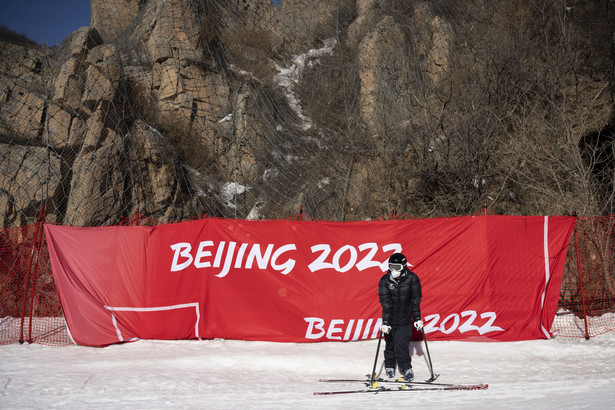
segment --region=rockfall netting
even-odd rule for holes
[[[91,0],[91,25],[76,30],[57,47],[44,47],[0,37],[0,220],[4,228],[34,223],[42,204],[50,222],[81,225],[115,224],[138,210],[165,223],[202,214],[238,218],[283,218],[303,208],[315,218],[340,221],[365,219],[399,210],[418,217],[466,215],[485,204],[494,212],[509,214],[564,214],[595,215],[612,213],[612,155],[610,151],[612,93],[609,55],[614,13],[606,4],[552,0],[537,8],[533,2],[366,0],[142,0]]]

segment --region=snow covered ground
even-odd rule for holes
[[[615,331],[588,340],[567,338],[509,343],[446,342],[430,341],[429,348],[435,372],[441,374],[438,383],[489,383],[489,389],[482,391],[464,391],[402,392],[329,396],[315,396],[312,392],[362,387],[360,383],[321,383],[319,378],[359,378],[372,370],[377,340],[342,343],[338,342],[297,344],[222,340],[192,341],[143,341],[100,348],[75,346],[57,347],[12,344],[0,347],[0,408],[13,409],[124,409],[205,408],[322,409],[401,408],[406,407],[454,409],[606,409],[615,407]],[[417,380],[428,379],[429,373],[422,344],[413,343],[413,365]],[[381,372],[382,352],[377,367]]]

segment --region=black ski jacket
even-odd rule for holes
[[[397,326],[411,324],[417,320],[421,320],[420,304],[422,297],[422,291],[419,277],[413,272],[406,267],[398,279],[391,279],[390,270],[379,280],[378,288],[379,298],[382,308],[382,320],[384,325]]]

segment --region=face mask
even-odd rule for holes
[[[393,279],[395,279],[399,278],[401,274],[401,270],[397,271],[395,270],[391,270],[391,275]]]

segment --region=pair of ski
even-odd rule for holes
[[[440,375],[434,374],[424,329],[421,329],[426,349],[431,377],[423,382],[407,381],[403,379],[391,380],[387,380],[380,378],[376,378],[376,366],[382,338],[382,332],[379,332],[376,354],[373,369],[371,375],[366,375],[366,379],[320,379],[321,382],[342,382],[346,383],[357,382],[361,382],[365,384],[367,388],[352,390],[330,391],[314,392],[314,395],[330,395],[360,393],[375,393],[401,391],[409,392],[414,391],[433,391],[456,390],[483,390],[488,388],[488,384],[473,384],[473,385],[459,384],[433,383]],[[380,382],[384,386],[379,386]]]
[[[366,388],[351,390],[329,391],[314,392],[314,395],[331,395],[342,394],[365,393],[398,392],[402,391],[406,392],[427,391],[467,390],[483,390],[488,388],[488,384],[458,384],[436,383],[428,380],[424,382],[414,381],[409,382],[402,379],[392,380],[387,380],[379,378],[374,380],[368,379],[320,379],[321,382],[333,382],[344,383],[361,382],[365,384]]]

